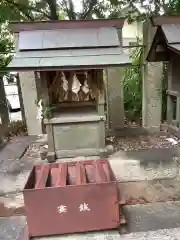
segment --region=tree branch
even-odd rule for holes
[[[88,18],[91,13],[92,13],[93,9],[96,5],[98,2],[97,0],[89,0],[89,4],[88,4],[87,8],[82,15],[82,17],[80,18],[84,19]]]
[[[70,21],[72,18],[70,11],[68,7],[67,1],[65,0],[63,0],[61,4],[62,7],[65,12],[66,12],[69,19]]]
[[[32,6],[28,6],[28,9],[38,13],[42,14],[45,18],[50,19],[50,16],[46,13],[44,11],[40,11],[42,10],[36,8]]]
[[[76,13],[74,11],[74,5],[72,0],[68,0],[69,6],[69,14],[71,17],[71,19],[75,20],[76,18]]]
[[[16,7],[16,9],[30,20],[33,21],[35,21],[34,17],[29,14],[25,11],[24,10],[24,9],[31,10],[35,12],[37,12],[41,14],[45,17],[49,19],[50,19],[50,16],[44,12],[39,9],[36,8],[32,6],[27,6],[21,3],[15,3],[14,1],[10,0],[5,0],[6,2],[7,3],[15,7]]]
[[[57,8],[57,4],[56,0],[46,0],[47,4],[48,3],[50,10],[50,20],[58,20]]]
[[[11,5],[12,6],[13,6],[21,13],[30,20],[33,21],[34,21],[34,18],[28,13],[24,11],[23,12],[23,8],[26,6],[22,5],[21,5],[12,1],[13,0],[5,0],[6,2],[7,3]]]

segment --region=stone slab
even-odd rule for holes
[[[0,154],[0,183],[1,181],[0,190],[0,196],[10,192],[12,193],[17,191],[22,190],[23,187],[28,175],[34,161],[30,162],[31,161],[26,161],[23,156],[29,145],[35,138],[34,136],[28,137],[30,136],[24,136],[22,137],[15,137],[10,141],[1,149]]]
[[[3,240],[23,240],[24,232],[26,226],[26,218],[24,217],[11,217],[9,218],[0,218],[0,239]],[[120,236],[118,231],[116,230],[112,230],[108,231],[103,231],[91,232],[76,234],[64,235],[58,236],[44,237],[38,238],[40,237],[32,238],[30,239],[33,240],[120,240]]]
[[[160,229],[180,228],[180,201],[175,201],[177,202],[159,202],[143,205],[137,205],[125,206],[123,209],[124,213],[127,218],[128,224],[127,229],[128,233],[137,232],[143,232],[152,231]]]
[[[11,167],[12,171],[7,171],[5,174],[1,175],[0,173],[0,183],[1,181],[0,188],[0,201],[6,203],[7,203],[8,206],[12,206],[12,202],[13,204],[14,202],[13,206],[19,207],[22,206],[23,202],[22,191],[28,178],[30,172],[34,164],[40,164],[46,162],[39,159],[32,159],[30,160],[25,156],[19,160],[16,160]],[[10,199],[7,202],[6,199]],[[5,198],[4,199],[4,200],[1,199]]]
[[[103,231],[88,233],[76,234],[57,236],[52,237],[34,238],[31,240],[180,240],[180,228],[166,228],[162,229],[159,229],[150,231],[134,232],[126,234],[122,234],[120,235],[117,230],[111,231]],[[0,239],[3,240],[23,240],[23,231],[26,224],[26,222],[25,217],[12,217],[10,218],[0,218]],[[172,219],[169,219],[165,218],[165,222]]]
[[[72,157],[76,158],[78,156],[82,156],[89,157],[90,160],[91,156],[95,156],[99,155],[102,158],[106,158],[108,154],[106,148],[100,149],[102,148],[93,148],[79,149],[74,148],[74,150],[60,150],[55,152],[55,154],[58,159],[63,158],[74,158]]]
[[[60,236],[37,238],[33,238],[33,240],[121,240],[121,239],[120,235],[118,231],[103,231],[99,232],[99,231],[97,232],[87,233],[75,234]]]
[[[23,233],[25,225],[26,225],[25,217],[13,217],[9,218],[0,218],[0,239],[3,240],[21,240],[22,238]]]
[[[133,151],[123,151],[121,150],[111,155],[109,159],[120,160],[137,160],[143,165],[147,165],[151,163],[155,163],[160,164],[158,163],[164,162],[164,163],[172,161],[174,158],[180,156],[180,147],[175,147],[171,148],[157,148],[145,149]]]
[[[19,159],[21,158],[28,147],[30,143],[35,137],[23,136],[25,137],[15,137],[11,139],[2,149],[1,147],[0,156],[0,164],[6,163],[5,164],[8,166],[5,168],[3,168],[3,170],[7,170],[14,159]],[[2,168],[1,171],[2,173]]]
[[[33,164],[43,162],[38,158],[39,159],[33,158],[31,158],[25,155],[23,155],[26,150],[31,142],[35,141],[37,137],[33,136],[29,137],[28,136],[26,137],[16,137],[11,140],[13,141],[8,142],[6,146],[0,151],[0,183],[1,181],[0,188],[0,201],[4,203],[5,205],[10,206],[16,207],[17,206],[19,207],[23,205],[23,200],[21,192],[22,192],[30,171],[33,165]]]
[[[109,157],[109,161],[118,181],[122,182],[135,181],[151,180],[158,179],[171,179],[177,177],[179,173],[179,165],[180,161],[178,155],[179,148],[172,149],[158,149],[156,152],[156,149],[145,150],[133,151],[119,151],[115,153]]]
[[[164,202],[170,200],[176,199],[176,200],[180,199],[180,181],[179,176],[178,178],[172,179],[156,180],[148,181],[128,182],[118,183],[119,192],[120,198],[121,199],[125,200],[132,204],[141,203],[146,202],[144,203],[160,202]]]
[[[120,240],[180,240],[180,228],[174,228],[170,229],[160,229],[156,231],[142,232],[137,233],[133,233],[121,236]]]

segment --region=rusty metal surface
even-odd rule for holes
[[[95,161],[75,162],[35,165],[30,175],[24,190],[24,197],[29,233],[32,237],[36,237],[70,233],[91,231],[95,230],[112,229],[118,227],[120,223],[119,206],[117,187],[113,173],[109,165],[108,161],[102,160]]]
[[[19,240],[30,240],[31,238],[29,234],[29,231],[27,226],[25,226],[22,236],[23,237]]]

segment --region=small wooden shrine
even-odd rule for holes
[[[147,61],[152,62],[162,61],[167,63],[168,69],[168,80],[167,101],[167,115],[168,127],[169,131],[179,137],[180,135],[180,83],[179,79],[180,73],[180,69],[179,65],[180,59],[180,16],[161,16],[157,17],[151,17],[152,24],[156,27],[156,32],[153,40],[147,57]]]
[[[129,59],[124,53],[121,47],[123,20],[88,20],[66,21],[55,21],[28,23],[12,23],[11,26],[12,31],[18,34],[18,48],[16,54],[8,67],[12,71],[34,71],[39,79],[40,92],[39,101],[39,106],[43,113],[43,121],[46,127],[48,138],[48,155],[52,162],[57,158],[80,156],[91,156],[106,153],[105,142],[105,116],[104,105],[105,101],[104,94],[104,77],[103,68],[119,66],[131,63]]]

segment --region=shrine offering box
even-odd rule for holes
[[[35,237],[55,235],[69,233],[82,232],[117,228],[120,223],[120,218],[118,196],[118,192],[116,182],[108,161],[104,160],[90,161],[56,163],[40,165],[35,165],[30,174],[23,192],[24,196],[25,207],[27,218],[29,237]]]

